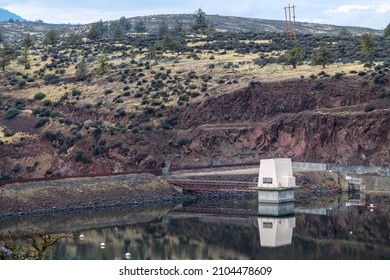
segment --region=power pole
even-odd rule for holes
[[[294,27],[294,39],[296,42],[296,20],[295,9],[297,6],[296,7],[294,3],[292,7],[293,9],[293,13]]]
[[[288,7],[289,11],[289,28],[290,38],[290,42],[292,39],[292,29],[291,22],[292,24],[291,19],[291,8],[290,3]]]
[[[287,43],[288,39],[288,26],[287,11],[287,7],[284,7],[285,13],[285,40]]]
[[[285,35],[285,41],[292,41],[293,39],[296,41],[296,18],[295,9],[297,6],[296,7],[294,3],[291,7],[290,3],[288,6],[284,7],[285,13],[285,30],[286,28]],[[293,28],[292,25],[292,17],[293,17],[294,22],[294,26]],[[291,13],[291,8],[292,10],[293,15]],[[287,9],[288,11],[288,16],[287,13]],[[293,37],[293,32],[294,34],[294,38]]]

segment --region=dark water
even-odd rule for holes
[[[117,259],[129,258],[139,260],[151,259],[156,260],[167,259],[198,260],[213,259],[223,260],[228,259],[345,259],[349,260],[360,259],[390,259],[390,196],[380,195],[359,195],[352,197],[338,195],[334,196],[315,198],[302,202],[296,202],[283,216],[275,217],[264,215],[255,198],[223,199],[207,199],[175,205],[169,205],[150,208],[124,208],[56,215],[43,217],[36,217],[0,220],[0,232],[10,232],[15,238],[30,228],[45,229],[49,234],[66,233],[67,237],[57,242],[45,256],[46,259],[74,260]],[[371,203],[375,208],[369,208]]]

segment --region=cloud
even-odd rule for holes
[[[376,12],[380,14],[384,14],[390,12],[390,5],[381,5],[375,8],[375,10]]]
[[[83,24],[98,21],[101,19],[106,20],[116,20],[123,16],[127,17],[148,15],[164,13],[180,13],[179,9],[171,8],[173,9],[165,8],[155,9],[151,8],[132,10],[129,11],[121,9],[105,9],[100,7],[92,8],[78,7],[76,8],[71,5],[58,7],[54,6],[46,5],[45,6],[37,4],[33,6],[29,4],[11,4],[4,7],[4,8],[13,12],[19,15],[25,19],[33,21],[38,20],[42,20],[49,23],[72,23],[74,24],[79,23]]]
[[[372,7],[368,5],[357,5],[354,4],[350,5],[344,5],[340,6],[335,9],[328,9],[327,11],[331,13],[350,13],[357,10],[368,10],[372,9]]]

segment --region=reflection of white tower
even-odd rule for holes
[[[258,220],[260,240],[261,247],[276,247],[286,245],[290,245],[292,241],[293,228],[295,227],[295,221],[296,221],[295,217],[278,218],[260,217],[259,216]]]

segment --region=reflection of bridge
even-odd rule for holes
[[[233,208],[199,207],[189,207],[187,206],[180,209],[171,211],[169,213],[170,216],[210,216],[239,217],[253,217],[257,215],[257,209],[243,209]]]
[[[216,192],[256,192],[257,183],[252,182],[230,181],[219,181],[197,180],[168,180],[168,183],[181,187],[185,191],[193,191]]]

